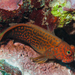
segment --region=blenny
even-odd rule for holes
[[[0,42],[6,40],[4,39],[11,38],[21,40],[28,43],[28,44],[32,46],[32,47],[36,52],[40,53],[40,56],[35,58],[31,58],[34,62],[41,63],[45,62],[49,59],[56,59],[60,60],[65,63],[69,63],[73,61],[74,59],[74,51],[75,47],[72,45],[70,45],[64,41],[63,41],[59,38],[57,36],[53,35],[48,31],[38,26],[31,24],[27,23],[29,24],[18,24],[14,26],[8,28],[1,34],[0,35]]]

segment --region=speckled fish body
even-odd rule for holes
[[[40,53],[44,53],[45,51],[51,47],[55,46],[59,46],[57,45],[61,42],[61,38],[60,40],[59,38],[54,36],[44,29],[41,28],[35,25],[19,24],[18,25],[11,27],[5,31],[4,36],[3,34],[3,38],[0,39],[10,38],[8,37],[12,38],[16,38],[20,40],[24,41],[28,43],[32,46],[33,46],[33,47],[36,51]],[[8,34],[5,34],[6,33]]]
[[[9,28],[5,31],[4,32],[0,39],[2,42],[3,39],[10,38],[16,38],[16,39],[24,41],[31,45],[36,51],[45,56],[47,56],[45,57],[52,59],[50,58],[54,59],[57,58],[55,59],[63,60],[63,62],[69,62],[73,61],[74,56],[73,58],[74,53],[74,49],[73,45],[71,50],[71,46],[65,42],[64,42],[59,38],[51,34],[51,33],[44,29],[35,25],[29,24],[19,24],[15,26],[13,26]],[[69,51],[69,54],[66,53]]]

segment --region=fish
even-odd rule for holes
[[[73,61],[74,60],[74,56],[75,48],[73,45],[70,45],[66,42],[56,36],[52,34],[50,33],[52,32],[47,31],[47,30],[40,27],[36,25],[29,23],[27,23],[23,24],[25,23],[21,23],[19,24],[18,24],[14,26],[10,27],[3,31],[0,35],[0,42],[4,41],[4,40],[9,38],[11,39],[15,39],[20,40],[29,44],[36,52],[40,54],[40,56],[33,58],[29,58],[34,62],[39,63],[43,63],[47,61],[49,59],[56,59],[60,60],[65,63],[69,63]]]

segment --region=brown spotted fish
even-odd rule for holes
[[[53,35],[48,31],[38,26],[31,24],[17,24],[17,25],[10,27],[4,31],[4,32],[0,34],[0,41],[2,41],[6,39],[11,38],[19,40],[21,40],[28,43],[28,44],[32,46],[32,47],[36,52],[40,53],[40,56],[35,58],[31,58],[32,60],[38,63],[42,63],[47,61],[47,59],[56,59],[60,60],[65,63],[69,63],[73,61],[74,59],[74,47],[73,45],[69,45],[69,44],[63,41],[59,38],[57,36]]]

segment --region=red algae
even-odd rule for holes
[[[71,75],[70,69],[68,69],[65,67],[60,65],[60,64],[52,62],[45,63],[41,64],[35,63],[30,60],[30,57],[36,57],[40,55],[36,52],[30,47],[21,43],[16,42],[18,43],[13,43],[13,41],[9,41],[7,45],[1,45],[0,50],[0,59],[4,59],[6,62],[14,67],[18,67],[19,69],[22,73],[23,74],[15,74],[18,75],[28,75],[26,74],[31,75]],[[10,72],[11,74],[12,75],[12,69],[8,67],[6,68],[9,70],[8,72],[5,68],[4,71],[6,71],[8,74]]]
[[[52,32],[55,28],[57,26],[58,20],[57,22],[58,18],[53,16],[51,13],[51,9],[46,6],[42,9],[36,10],[31,11],[33,12],[31,14],[30,12],[29,18],[34,21],[35,24],[46,29],[51,31]]]
[[[31,0],[31,5],[36,8],[39,8],[43,6],[42,3],[44,2],[41,0]]]

